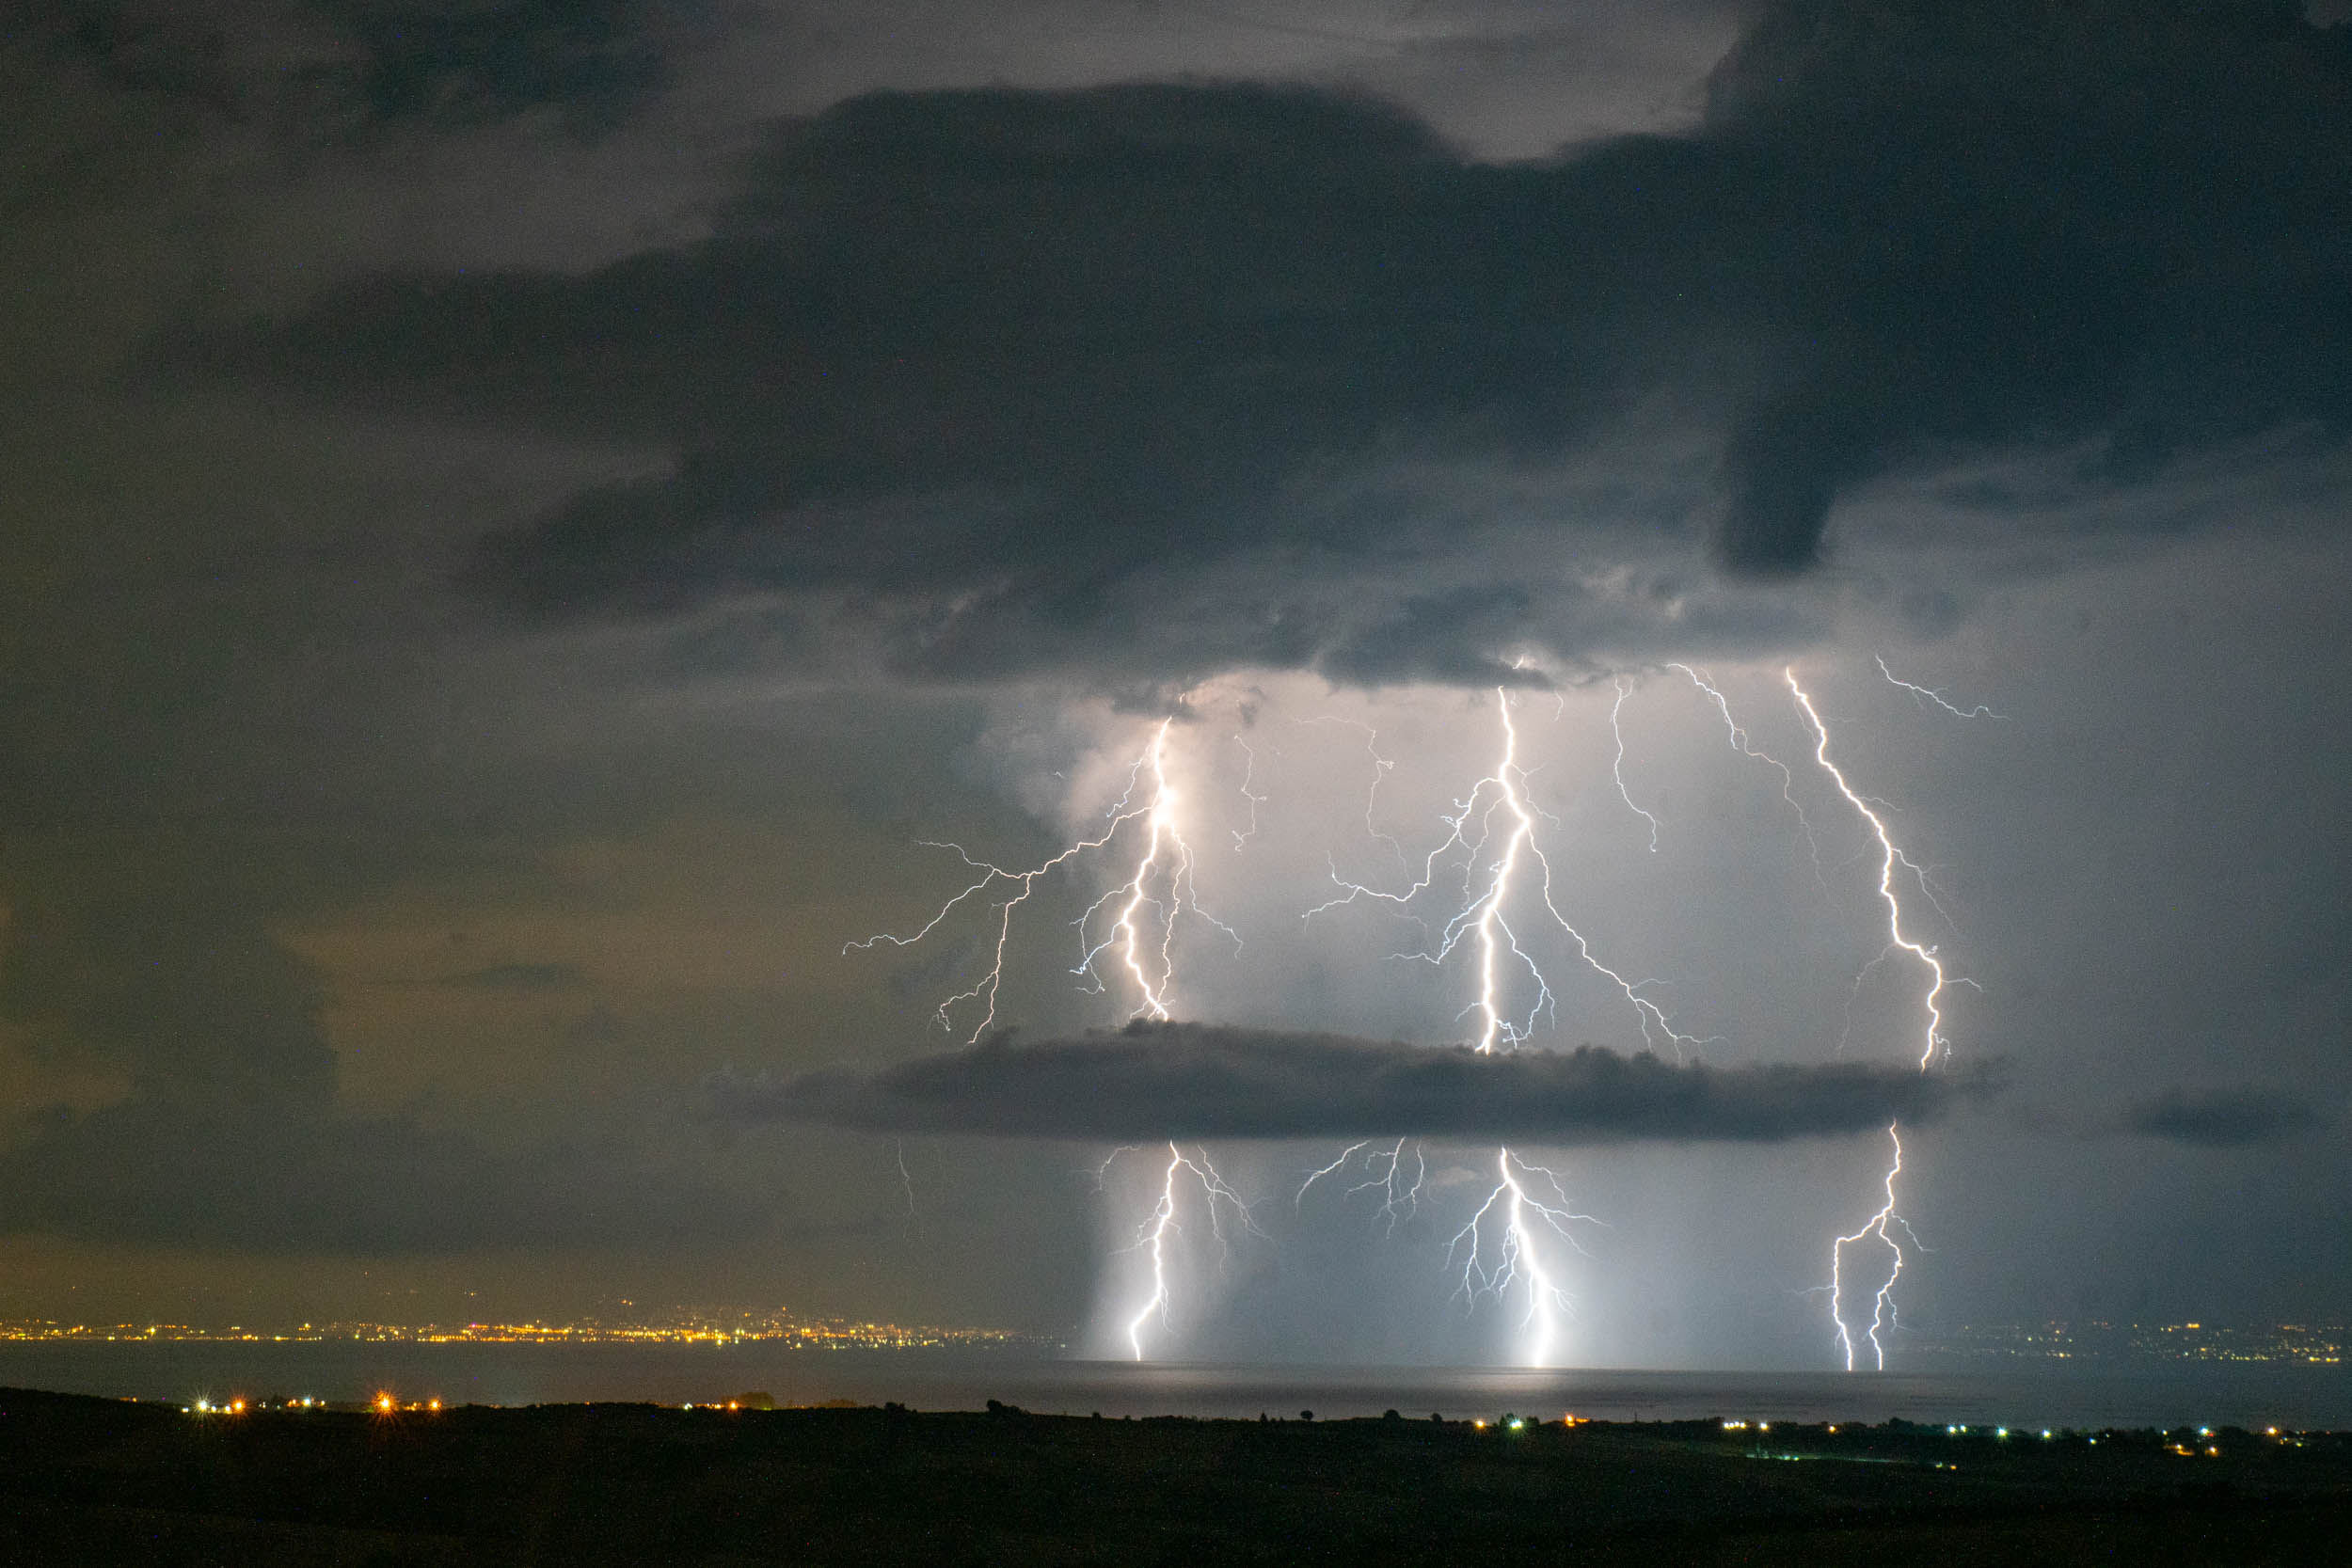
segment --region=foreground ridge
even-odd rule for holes
[[[1726,1553],[1749,1564],[1901,1560],[2089,1562],[2143,1551],[2164,1560],[2323,1560],[2352,1521],[2352,1434],[2195,1428],[2055,1433],[1968,1426],[1792,1424],[1743,1418],[1617,1423],[1499,1413],[1490,1418],[1210,1419],[1034,1415],[992,1400],[984,1412],[920,1413],[900,1406],[764,1410],[752,1394],[689,1410],[638,1404],[422,1408],[385,1399],[370,1409],[207,1409],[0,1389],[0,1556],[58,1562],[214,1561],[235,1550],[260,1560],[454,1562],[1135,1560],[1386,1562],[1538,1548],[1555,1562],[1616,1561],[1632,1546],[1672,1561]]]

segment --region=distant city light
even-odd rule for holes
[[[1059,1339],[987,1326],[909,1324],[856,1319],[799,1317],[783,1308],[723,1311],[680,1307],[665,1314],[617,1322],[589,1317],[564,1322],[400,1323],[369,1321],[307,1322],[281,1331],[263,1331],[237,1324],[222,1330],[181,1323],[92,1324],[43,1319],[0,1319],[0,1341],[306,1343],[342,1341],[378,1343],[596,1343],[724,1345],[760,1343],[797,1349],[904,1350],[960,1347],[1060,1349]]]

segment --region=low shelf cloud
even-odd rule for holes
[[[883,1132],[964,1133],[1016,1138],[1125,1141],[1168,1138],[1273,1139],[1411,1135],[1526,1138],[1559,1146],[1632,1141],[1764,1143],[1852,1134],[1933,1120],[1959,1102],[1992,1092],[1992,1072],[1924,1074],[1907,1066],[1856,1063],[1673,1064],[1647,1053],[1627,1055],[1604,1049],[1482,1054],[1466,1045],[1430,1046],[1191,1022],[1135,1023],[1119,1032],[1019,1045],[1008,1030],[969,1050],[933,1054],[872,1070],[831,1067],[783,1078],[719,1075],[708,1085],[721,1118],[746,1123],[806,1123]]]
[[[2201,1148],[2224,1148],[2278,1143],[2328,1127],[2331,1120],[2308,1101],[2280,1090],[2255,1085],[2206,1090],[2172,1088],[2131,1104],[2123,1117],[2124,1130],[2139,1136]]]

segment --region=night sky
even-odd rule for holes
[[[1498,1141],[1557,1176],[1575,1243],[1539,1229],[1544,1268],[1576,1301],[1551,1355],[1585,1365],[1831,1367],[1830,1244],[1883,1203],[1890,1119],[1903,1126],[1904,1345],[1968,1322],[2340,1319],[2352,1295],[2352,6],[2268,0],[28,0],[0,20],[0,1317],[424,1320],[723,1303],[1022,1328],[1119,1353],[1171,1135],[1199,1146],[1265,1231],[1212,1238],[1200,1187],[1182,1190],[1161,1355],[1457,1362],[1515,1358],[1521,1298],[1463,1302],[1446,1243],[1494,1188]],[[1477,932],[1432,959],[1511,840],[1494,772],[1505,721],[1550,898],[1631,998],[1581,959],[1518,863],[1501,979],[1525,1051],[1473,1059]],[[1153,825],[1189,847],[1188,903],[1168,936],[1169,847],[1134,915],[1172,1023],[1108,1037],[1145,1005],[1113,927]],[[1902,929],[1952,977],[1922,1074],[1924,960],[1888,944],[1877,839],[1814,757],[1820,744],[1896,842]],[[1362,1163],[1293,1196],[1346,1146],[1418,1134],[1419,1204],[1387,1212]],[[989,863],[1023,872],[1104,832],[1000,920],[1001,879],[901,946]]]

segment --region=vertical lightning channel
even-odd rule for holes
[[[1621,723],[1621,712],[1630,689],[1621,676],[1612,675],[1616,696],[1611,709],[1610,720],[1614,744],[1613,774],[1620,798],[1629,810],[1647,823],[1649,831],[1649,852],[1658,853],[1660,823],[1653,814],[1633,801],[1624,777],[1626,745]]]
[[[977,984],[941,1003],[934,1013],[943,1027],[953,1028],[952,1008],[977,1003],[979,1018],[966,1042],[977,1041],[993,1024],[1015,909],[1028,899],[1041,878],[1092,851],[1104,851],[1130,823],[1141,824],[1141,842],[1127,877],[1099,896],[1077,919],[1082,956],[1071,973],[1092,982],[1097,992],[1110,989],[1105,971],[1121,977],[1136,998],[1129,1018],[1171,1019],[1177,931],[1187,911],[1240,945],[1240,935],[1200,907],[1194,881],[1195,856],[1181,829],[1179,794],[1168,777],[1168,747],[1173,720],[1163,720],[1129,769],[1125,785],[1101,829],[1026,870],[1013,871],[976,858],[957,844],[931,844],[954,851],[979,877],[946,901],[922,927],[908,934],[884,933],[846,944],[843,952],[919,943],[967,902],[994,895],[995,939],[988,968]],[[1204,1148],[1185,1152],[1172,1143],[1157,1202],[1139,1228],[1134,1247],[1147,1252],[1152,1291],[1126,1324],[1130,1344],[1140,1360],[1145,1330],[1155,1320],[1165,1324],[1172,1298],[1170,1242],[1181,1229],[1179,1193],[1187,1174],[1200,1188],[1211,1232],[1221,1245],[1229,1243],[1223,1216],[1230,1212],[1246,1230],[1263,1236],[1247,1205],[1216,1171]],[[1127,1149],[1107,1158],[1098,1178]],[[1107,927],[1097,926],[1104,911],[1112,911]],[[1245,777],[1244,797],[1257,805]],[[1236,834],[1237,849],[1248,834]]]
[[[1726,696],[1697,670],[1686,664],[1673,662],[1667,666],[1681,673],[1710,700],[1724,721],[1730,745],[1744,756],[1764,763],[1778,772],[1783,782],[1783,798],[1797,818],[1806,840],[1817,880],[1827,893],[1826,878],[1821,863],[1819,840],[1805,811],[1794,795],[1793,773],[1787,764],[1755,746],[1747,731],[1734,719]]]
[[[896,1140],[895,1153],[896,1164],[903,1185],[908,1213],[911,1219],[918,1217],[914,1186],[905,1160],[904,1138]]]
[[[1505,741],[1502,753],[1490,777],[1510,819],[1502,854],[1493,866],[1489,886],[1475,909],[1479,987],[1475,1006],[1482,1024],[1476,1050],[1490,1054],[1500,1043],[1516,1044],[1522,1036],[1502,1016],[1497,999],[1500,934],[1522,959],[1526,959],[1504,920],[1503,906],[1521,855],[1533,837],[1534,819],[1520,797],[1517,760],[1518,735],[1511,720],[1507,696],[1498,689],[1499,710]],[[1540,971],[1528,959],[1528,966],[1546,993]]]
[[[1535,839],[1536,813],[1525,798],[1525,771],[1518,765],[1518,734],[1506,690],[1496,689],[1503,747],[1496,764],[1442,819],[1447,834],[1428,854],[1416,879],[1400,892],[1386,892],[1330,874],[1337,894],[1304,911],[1305,920],[1365,900],[1392,906],[1409,916],[1438,880],[1440,865],[1457,849],[1463,858],[1464,902],[1438,932],[1426,933],[1422,950],[1390,955],[1442,965],[1466,938],[1476,937],[1478,990],[1466,1011],[1479,1017],[1478,1050],[1488,1052],[1515,1047],[1531,1037],[1537,1022],[1555,1007],[1553,990],[1544,970],[1519,942],[1505,909],[1524,861],[1535,863],[1540,907],[1588,969],[1613,986],[1636,1013],[1646,1046],[1672,1048],[1678,1060],[1712,1040],[1678,1032],[1643,990],[1652,981],[1629,979],[1597,958],[1587,938],[1561,912],[1554,893],[1551,864]],[[1504,951],[1534,983],[1534,1001],[1524,1014],[1505,1011],[1501,1002]],[[1480,858],[1499,837],[1500,848],[1480,880]]]
[[[1816,738],[1815,759],[1841,794],[1868,825],[1883,853],[1877,889],[1888,913],[1888,951],[1899,949],[1912,956],[1929,973],[1930,984],[1923,1000],[1926,1020],[1917,1065],[1925,1071],[1947,1044],[1942,1033],[1941,997],[1949,981],[1935,948],[1909,937],[1903,929],[1901,904],[1895,889],[1896,868],[1899,865],[1917,879],[1921,870],[1896,846],[1883,818],[1852,786],[1829,756],[1829,734],[1810,697],[1798,683],[1792,669],[1784,671],[1786,681]]]
[[[1881,957],[1899,949],[1917,960],[1931,980],[1923,1000],[1925,1022],[1917,1067],[1924,1073],[1949,1046],[1942,1033],[1941,997],[1947,983],[1947,972],[1934,948],[1909,937],[1903,929],[1901,905],[1895,887],[1898,864],[1924,882],[1919,869],[1896,846],[1883,818],[1852,786],[1829,756],[1829,733],[1811,699],[1788,668],[1784,678],[1816,739],[1815,759],[1841,795],[1868,824],[1882,850],[1878,890],[1887,911],[1889,941]],[[1874,1370],[1884,1370],[1884,1348],[1879,1331],[1893,1321],[1893,1290],[1907,1258],[1890,1227],[1899,1228],[1916,1244],[1916,1238],[1896,1212],[1896,1183],[1903,1165],[1899,1126],[1889,1123],[1893,1157],[1884,1178],[1884,1202],[1861,1228],[1834,1242],[1830,1292],[1832,1317],[1847,1371],[1854,1370],[1858,1351],[1846,1311],[1845,1257],[1848,1248],[1874,1239],[1890,1256],[1887,1275],[1872,1295],[1872,1313],[1867,1331]]]
[[[1478,1020],[1474,1049],[1483,1054],[1515,1049],[1531,1037],[1538,1021],[1554,1007],[1553,990],[1542,967],[1522,943],[1511,922],[1511,903],[1532,861],[1539,905],[1589,969],[1613,983],[1637,1012],[1645,1042],[1671,1041],[1677,1054],[1707,1042],[1676,1031],[1637,983],[1601,963],[1581,933],[1561,913],[1554,893],[1552,868],[1536,837],[1537,813],[1527,799],[1509,693],[1496,690],[1502,747],[1495,764],[1444,820],[1447,835],[1426,857],[1419,878],[1401,893],[1382,892],[1332,876],[1341,892],[1307,913],[1307,918],[1365,898],[1407,909],[1437,883],[1440,863],[1457,849],[1463,858],[1465,901],[1420,953],[1393,955],[1442,964],[1466,940],[1473,946],[1475,994],[1466,1010]],[[1517,1289],[1525,1292],[1521,1358],[1530,1365],[1549,1365],[1570,1298],[1544,1264],[1539,1230],[1549,1230],[1581,1253],[1572,1224],[1599,1222],[1571,1212],[1557,1174],[1529,1164],[1506,1147],[1496,1149],[1498,1185],[1448,1244],[1448,1264],[1459,1259],[1463,1273],[1459,1294],[1471,1306],[1489,1294],[1501,1301]],[[1400,1199],[1403,1144],[1366,1161],[1371,1180],[1348,1191],[1379,1188],[1390,1228],[1417,1207],[1422,1165]],[[1513,974],[1533,981],[1534,998],[1523,1013],[1502,999]],[[1343,1166],[1364,1146],[1359,1144],[1308,1178],[1299,1194]],[[1551,1187],[1549,1200],[1530,1192],[1526,1178],[1540,1173]]]
[[[1527,1304],[1518,1325],[1526,1337],[1521,1347],[1521,1361],[1532,1367],[1550,1366],[1560,1320],[1573,1310],[1573,1299],[1544,1266],[1536,1234],[1538,1227],[1549,1229],[1578,1254],[1587,1253],[1570,1227],[1576,1223],[1598,1224],[1592,1216],[1572,1212],[1556,1172],[1525,1162],[1506,1148],[1497,1149],[1498,1184],[1448,1244],[1447,1262],[1462,1258],[1462,1279],[1456,1293],[1471,1306],[1486,1295],[1503,1302],[1515,1287],[1523,1288]],[[1550,1201],[1529,1192],[1528,1176],[1542,1175],[1551,1192]],[[1497,1233],[1490,1243],[1486,1233],[1490,1227]]]
[[[1188,1154],[1171,1140],[1156,1205],[1140,1226],[1132,1250],[1143,1251],[1148,1260],[1151,1290],[1127,1322],[1126,1333],[1135,1360],[1146,1360],[1145,1331],[1155,1322],[1166,1328],[1172,1301],[1168,1250],[1171,1238],[1181,1230],[1179,1195],[1181,1177],[1188,1172],[1202,1192],[1202,1204],[1215,1240],[1231,1253],[1221,1213],[1229,1209],[1247,1231],[1263,1237],[1247,1203],[1227,1184],[1209,1159],[1205,1149],[1197,1147]]]
[[[1147,1220],[1138,1244],[1148,1246],[1152,1289],[1145,1301],[1127,1323],[1127,1333],[1136,1361],[1144,1360],[1143,1329],[1155,1317],[1165,1323],[1169,1296],[1167,1275],[1166,1247],[1168,1235],[1175,1225],[1177,1176],[1183,1163],[1174,1142],[1168,1145],[1170,1157],[1154,1211]]]
[[[1252,789],[1257,751],[1241,735],[1233,735],[1232,739],[1244,752],[1246,758],[1245,771],[1239,785],[1239,793],[1248,803],[1248,816],[1246,828],[1232,831],[1233,846],[1238,853],[1258,832],[1259,825],[1258,811],[1268,800],[1265,796],[1257,793]]]
[[[1104,951],[1115,950],[1139,998],[1129,1017],[1166,1021],[1173,1016],[1168,998],[1174,976],[1173,944],[1180,913],[1188,907],[1240,945],[1240,936],[1200,908],[1193,887],[1193,852],[1181,832],[1176,813],[1178,796],[1167,781],[1165,750],[1170,721],[1163,721],[1140,766],[1151,779],[1151,804],[1145,815],[1145,843],[1128,882],[1104,894],[1076,923],[1083,932],[1102,908],[1119,899],[1118,912],[1103,940],[1085,953],[1073,974],[1093,974]],[[1200,1188],[1212,1232],[1222,1247],[1227,1243],[1219,1209],[1229,1205],[1248,1230],[1263,1236],[1247,1205],[1220,1177],[1203,1148],[1187,1154],[1172,1142],[1157,1201],[1138,1230],[1136,1246],[1145,1251],[1150,1264],[1151,1292],[1127,1322],[1128,1339],[1136,1360],[1145,1358],[1144,1331],[1154,1320],[1166,1327],[1171,1302],[1169,1240],[1181,1227],[1179,1217],[1179,1179],[1188,1172]],[[1160,935],[1155,947],[1146,928],[1156,920]],[[1165,887],[1165,902],[1152,893],[1156,881]]]
[[[1846,1370],[1854,1370],[1857,1350],[1845,1309],[1844,1260],[1846,1249],[1874,1237],[1891,1258],[1886,1276],[1872,1295],[1872,1313],[1866,1334],[1871,1351],[1873,1370],[1884,1370],[1884,1349],[1879,1331],[1894,1321],[1893,1291],[1907,1258],[1903,1247],[1889,1230],[1890,1225],[1912,1236],[1908,1226],[1896,1212],[1896,1181],[1902,1169],[1902,1153],[1898,1125],[1890,1123],[1887,1130],[1893,1148],[1892,1162],[1884,1178],[1884,1203],[1856,1233],[1838,1236],[1833,1245],[1833,1273],[1830,1290],[1832,1314]]]
[[[1173,1017],[1167,997],[1174,977],[1173,946],[1182,913],[1188,909],[1240,946],[1240,935],[1200,907],[1193,884],[1194,856],[1177,822],[1178,794],[1167,782],[1165,751],[1170,721],[1163,721],[1137,768],[1151,779],[1150,805],[1141,812],[1147,828],[1144,847],[1127,882],[1105,893],[1075,923],[1083,933],[1102,909],[1125,895],[1104,937],[1084,952],[1073,974],[1095,977],[1098,989],[1104,989],[1096,966],[1105,952],[1115,950],[1139,998],[1129,1017],[1165,1021]],[[1154,920],[1159,931],[1156,951],[1144,927]],[[1164,885],[1165,898],[1154,894],[1155,881]]]

